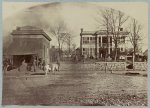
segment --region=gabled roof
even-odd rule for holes
[[[15,30],[13,30],[11,34],[14,35],[42,35],[47,39],[50,41],[51,41],[51,38],[41,29],[36,27],[30,26],[24,26],[22,27],[17,27],[17,29]]]

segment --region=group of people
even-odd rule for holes
[[[9,66],[11,66],[11,64],[10,59],[4,59],[3,62],[3,70],[6,71],[8,70]]]
[[[30,71],[32,71],[32,68],[35,73],[37,69],[37,67],[42,70],[45,71],[46,71],[46,66],[48,65],[52,65],[49,67],[53,66],[51,67],[56,67],[55,64],[59,65],[57,66],[59,69],[60,65],[60,60],[61,59],[57,58],[56,63],[47,64],[45,60],[42,60],[42,58],[37,59],[37,57],[33,57],[31,60],[31,63],[28,63],[27,69]],[[59,70],[58,68],[57,70]],[[53,69],[52,68],[52,70],[53,70]]]
[[[40,69],[44,71],[44,68],[46,64],[45,60],[42,60],[40,57],[37,64]]]
[[[20,59],[19,64],[18,62],[18,66],[17,64],[14,69],[16,68],[17,70],[21,72],[22,71],[32,71],[36,72],[38,68],[39,69],[40,69],[44,71],[45,72],[49,70],[54,71],[56,70],[59,71],[60,63],[60,59],[57,58],[57,60],[55,62],[47,63],[46,62],[44,59],[40,58],[39,59],[35,56],[32,56],[30,60],[26,60],[25,58]],[[11,65],[11,63],[9,59],[5,59],[4,61],[3,59],[3,70],[9,71],[8,68],[9,67],[14,65]],[[47,66],[47,70],[46,68]]]
[[[46,64],[44,59],[43,61],[42,58],[36,59],[38,58],[34,57],[32,58],[30,63],[28,63],[27,68],[28,71],[32,71],[32,68],[35,73],[37,69],[37,67],[42,70],[44,71],[44,68]]]

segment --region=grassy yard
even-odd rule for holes
[[[146,106],[147,104],[147,77],[141,76],[131,76],[123,74],[114,74],[102,72],[92,71],[62,71],[58,72],[54,73],[56,74],[49,73],[47,76],[39,74],[40,75],[32,74],[23,74],[16,72],[15,75],[12,73],[8,73],[4,75],[3,82],[3,99],[2,101],[3,105],[70,105],[97,106],[112,106],[110,105],[121,106]]]

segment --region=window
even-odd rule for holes
[[[89,55],[90,48],[83,48],[83,55],[89,56],[90,54]]]
[[[125,50],[122,48],[120,48],[120,51],[123,52]]]
[[[89,37],[82,37],[83,41],[83,44],[88,44],[89,42]]]
[[[95,37],[90,37],[90,43],[95,43]]]
[[[102,37],[102,43],[107,43],[107,37]]]
[[[121,43],[125,43],[125,37],[123,36],[119,37],[118,38],[118,42]]]

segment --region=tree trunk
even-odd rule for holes
[[[135,57],[135,56],[136,50],[135,52],[136,48],[134,45],[133,53],[134,57]],[[135,58],[134,59],[135,62]]]
[[[117,48],[115,48],[115,60],[113,61],[117,61]]]
[[[60,58],[61,53],[60,55],[61,48],[60,43],[58,43],[59,45],[59,51],[58,52],[59,56],[58,54],[59,58]]]
[[[117,43],[115,43],[115,59],[113,60],[117,61]]]

